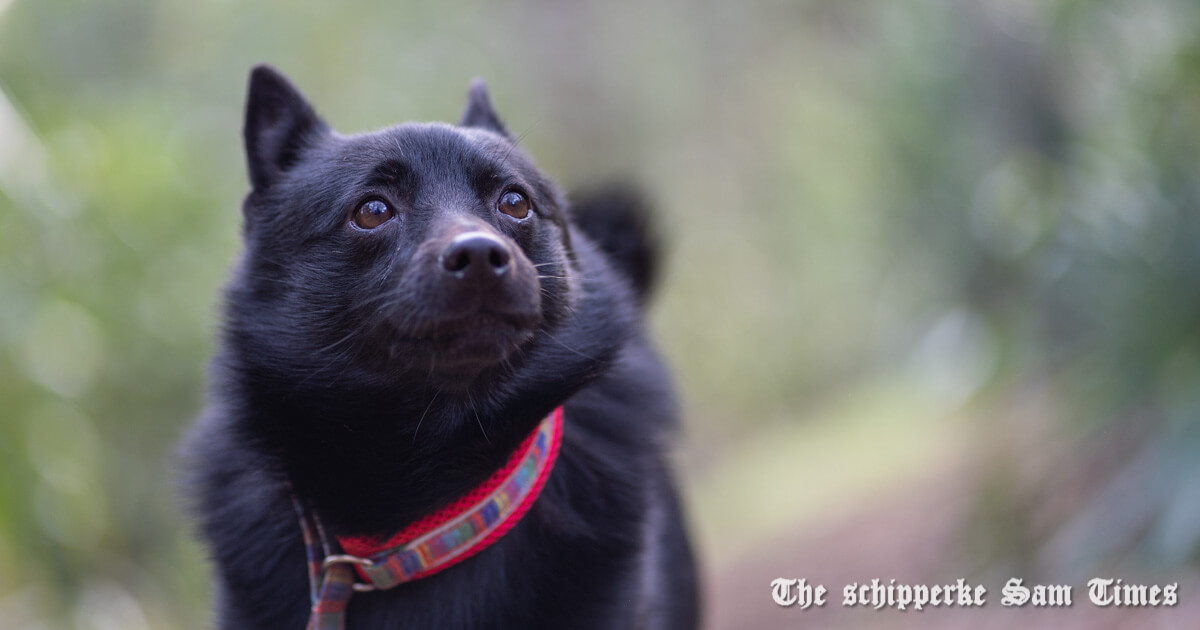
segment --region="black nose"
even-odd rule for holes
[[[484,280],[501,276],[508,270],[511,256],[506,244],[497,237],[482,231],[473,231],[456,236],[442,254],[440,260],[443,269],[457,278],[475,278]]]

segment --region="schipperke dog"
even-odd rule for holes
[[[473,629],[695,628],[699,620],[693,563],[664,450],[672,439],[675,409],[667,372],[646,339],[641,306],[653,280],[656,243],[637,198],[608,188],[571,204],[533,164],[495,114],[483,82],[473,83],[459,124],[407,123],[371,133],[342,135],[331,130],[285,77],[261,65],[251,72],[243,133],[251,188],[243,203],[243,250],[226,287],[224,326],[211,368],[211,401],[185,442],[196,515],[215,567],[216,625],[226,629],[370,628]]]

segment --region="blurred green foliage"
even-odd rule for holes
[[[245,75],[254,62],[269,61],[290,75],[337,128],[350,132],[412,119],[454,120],[469,78],[486,76],[503,116],[541,166],[566,185],[624,173],[644,183],[659,201],[672,256],[653,322],[682,384],[692,449],[719,462],[763,431],[804,421],[811,410],[887,381],[923,391],[952,407],[966,403],[987,437],[1003,430],[1013,401],[1034,392],[1053,401],[1052,423],[1067,433],[1138,436],[1129,456],[1112,464],[1090,501],[1048,534],[992,544],[992,562],[1022,554],[1077,566],[1130,552],[1160,564],[1194,564],[1200,552],[1200,12],[1194,0],[977,0],[756,2],[440,3],[0,0],[0,626],[19,628],[206,628],[207,572],[200,549],[188,539],[173,481],[172,446],[203,400],[204,367],[217,325],[219,284],[235,254],[243,179],[239,133]],[[1021,505],[982,505],[1019,530]],[[1022,464],[1013,460],[994,471],[1001,486]],[[887,440],[864,448],[868,458],[899,444]],[[904,432],[881,417],[883,441]]]

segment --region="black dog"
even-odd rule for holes
[[[497,499],[508,532],[424,577],[353,596],[344,611],[346,628],[694,628],[698,622],[693,564],[663,452],[672,432],[675,412],[666,372],[645,339],[639,306],[653,276],[654,246],[639,206],[626,195],[601,194],[568,208],[561,194],[518,148],[494,112],[483,83],[473,84],[460,125],[404,124],[373,133],[345,136],[331,131],[287,80],[268,67],[251,73],[244,131],[252,191],[244,199],[244,250],[227,288],[226,324],[212,369],[213,398],[186,443],[201,528],[216,566],[217,625],[228,629],[305,628],[313,601],[335,612],[309,627],[330,623],[352,590],[338,579],[369,582],[331,541],[383,540],[424,518],[469,506],[487,482],[502,474],[556,416],[562,420],[557,460],[542,450],[541,487],[513,485],[529,493],[523,518]],[[312,595],[304,534],[313,549],[336,556],[311,577],[328,594]]]

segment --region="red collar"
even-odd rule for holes
[[[414,522],[389,538],[358,536],[336,537],[343,553],[338,553],[328,541],[316,513],[292,497],[300,519],[308,553],[313,610],[309,630],[340,629],[345,608],[353,591],[384,589],[435,574],[482,551],[508,532],[530,508],[539,495],[552,469],[561,444],[563,412],[560,406],[546,417],[512,454],[506,464],[481,484],[449,505]],[[357,581],[349,566],[354,566],[361,581]]]

